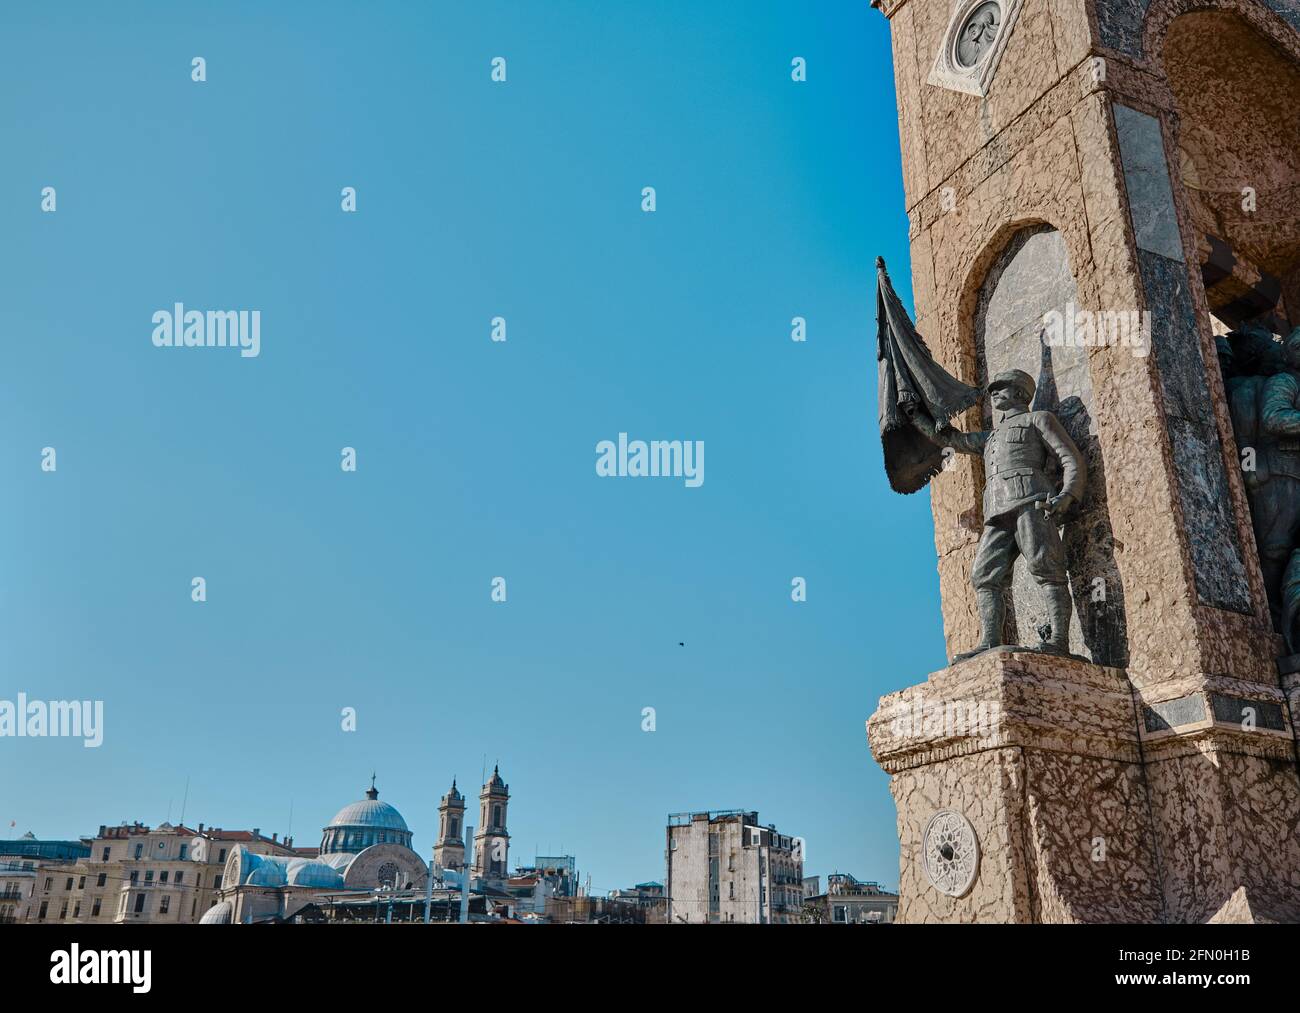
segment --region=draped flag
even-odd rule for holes
[[[941,468],[944,453],[913,424],[904,406],[911,404],[916,412],[924,412],[939,426],[974,405],[980,398],[982,391],[956,380],[934,361],[926,345],[892,287],[883,258],[877,258],[878,290],[877,310],[878,332],[879,420],[886,472],[892,489],[905,495],[919,491]]]

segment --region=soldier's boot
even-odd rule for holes
[[[1005,600],[1003,591],[981,588],[976,588],[976,596],[981,628],[981,640],[973,650],[957,655],[953,660],[954,664],[1003,644],[1005,614]]]
[[[1068,585],[1053,585],[1042,586],[1046,601],[1048,622],[1039,631],[1042,642],[1038,649],[1045,652],[1057,654],[1069,654],[1069,632],[1072,607],[1072,601]]]

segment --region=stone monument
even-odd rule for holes
[[[873,0],[890,20],[911,250],[916,325],[891,304],[881,269],[881,420],[891,484],[902,493],[929,485],[949,666],[884,699],[867,724],[872,755],[891,776],[901,848],[899,921],[1100,922],[1300,921],[1300,771],[1293,715],[1300,704],[1300,640],[1293,627],[1300,602],[1300,534],[1292,491],[1300,493],[1300,345],[1284,341],[1300,323],[1300,8],[1299,0]],[[1051,453],[1028,462],[973,446],[974,434],[999,431],[1001,408],[988,395],[1014,373],[1029,377],[1032,401],[1022,411],[1065,435]],[[1020,469],[1037,535],[1017,541],[987,581],[989,488]],[[1039,558],[1051,539],[1040,519],[1054,526],[1065,568]],[[943,443],[981,450],[983,454],[943,455]]]

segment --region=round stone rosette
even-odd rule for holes
[[[922,842],[924,871],[929,881],[939,892],[952,897],[962,897],[971,889],[978,873],[980,854],[978,841],[973,826],[963,815],[951,810],[940,810],[934,814],[926,825]]]

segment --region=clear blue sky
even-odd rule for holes
[[[875,421],[874,256],[884,254],[905,299],[910,287],[888,22],[864,0],[476,3],[31,4],[7,12],[0,44],[0,210],[4,363],[0,393],[0,698],[103,699],[106,742],[0,739],[0,836],[76,837],[121,820],[177,821],[188,776],[187,822],[293,833],[304,844],[377,773],[381,797],[401,809],[426,856],[436,829],[436,802],[454,776],[476,797],[484,756],[511,784],[511,864],[565,849],[598,891],[662,877],[665,815],[682,810],[747,808],[808,842],[807,869],[897,882],[895,810],[863,732],[880,694],[915,683],[944,662],[929,500],[887,490]],[[261,355],[153,347],[151,314],[178,301],[197,309],[261,309]],[[594,445],[617,436],[705,441],[706,483],[597,477]],[[357,187],[358,213],[340,211],[341,187]],[[508,603],[490,602],[492,577],[508,579]],[[791,317],[807,317],[808,342],[790,341]],[[791,577],[808,579],[808,602],[790,601]],[[358,449],[357,473],[340,471],[341,447]],[[490,82],[492,57],[507,57],[507,83]],[[506,343],[489,341],[491,317],[508,320]],[[57,473],[39,470],[42,447],[57,448]],[[57,187],[57,212],[40,212],[43,186]],[[191,577],[207,579],[208,602],[191,602]],[[207,82],[190,81],[191,57],[207,59]],[[340,730],[341,708],[358,709],[358,731]],[[658,211],[640,211],[645,185],[657,187]],[[793,57],[807,59],[807,83],[790,81]],[[657,731],[640,730],[646,706],[657,708]]]

